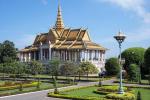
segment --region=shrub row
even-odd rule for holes
[[[95,90],[94,89],[93,93],[105,95],[110,93],[111,92],[107,92]]]
[[[104,98],[95,97],[93,96],[81,97],[77,96],[79,97],[75,96],[72,96],[60,94],[48,93],[48,96],[58,98],[68,99],[79,100],[107,100]]]
[[[11,90],[16,89],[20,87],[20,85],[16,85],[12,86],[0,87],[0,91]],[[33,87],[37,86],[38,82],[33,82],[26,84],[22,84],[23,88],[32,87]]]
[[[137,82],[133,82],[127,81],[123,81],[123,83],[134,84],[140,84]],[[142,83],[139,85],[149,85],[149,83]],[[117,80],[112,83],[117,83],[121,82]]]
[[[118,94],[114,93],[108,94],[107,93],[106,98],[110,99],[121,100],[135,100],[135,95],[132,93],[127,93],[127,92],[123,94]]]

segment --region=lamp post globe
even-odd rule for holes
[[[122,68],[121,59],[122,61],[121,56],[121,48],[122,44],[124,41],[126,37],[123,33],[120,32],[115,36],[114,37],[117,41],[119,45],[119,49],[120,53],[119,54],[119,58],[120,72],[120,76],[119,89],[118,93],[121,94],[125,93],[124,92],[122,84]]]

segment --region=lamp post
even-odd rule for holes
[[[119,32],[118,35],[114,36],[114,37],[117,41],[119,44],[119,52],[120,50],[119,58],[120,72],[120,78],[119,89],[118,93],[121,94],[125,93],[124,92],[122,85],[122,71],[121,58],[121,45],[123,41],[124,41],[126,37],[123,33]]]

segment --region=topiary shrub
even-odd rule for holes
[[[120,69],[119,65],[118,60],[117,58],[108,58],[110,59],[106,60],[105,68],[107,72],[107,75],[112,76],[113,75],[117,75],[118,74]]]
[[[129,81],[133,81],[137,82],[138,80],[137,79],[137,75],[138,69],[137,71],[138,65],[134,64],[130,64],[128,70],[129,68],[128,73],[128,79]]]
[[[135,95],[132,93],[127,93],[127,92],[123,94],[118,94],[114,93],[108,94],[106,96],[107,99],[120,100],[135,100]]]

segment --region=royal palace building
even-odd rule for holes
[[[32,45],[29,46],[24,48],[25,49],[20,50],[20,57],[19,57],[21,62],[29,62],[32,60],[38,60],[45,64],[49,62],[52,59],[56,58],[61,60],[62,61],[71,61],[77,63],[83,62],[86,61],[92,62],[99,70],[100,71],[104,70],[105,60],[105,56],[106,48],[105,48],[98,44],[93,42],[92,41],[87,30],[87,29],[78,28],[78,29],[65,28],[62,17],[60,4],[58,7],[58,11],[57,18],[55,26],[50,29],[49,32],[45,33],[42,33],[36,36],[34,41]]]

